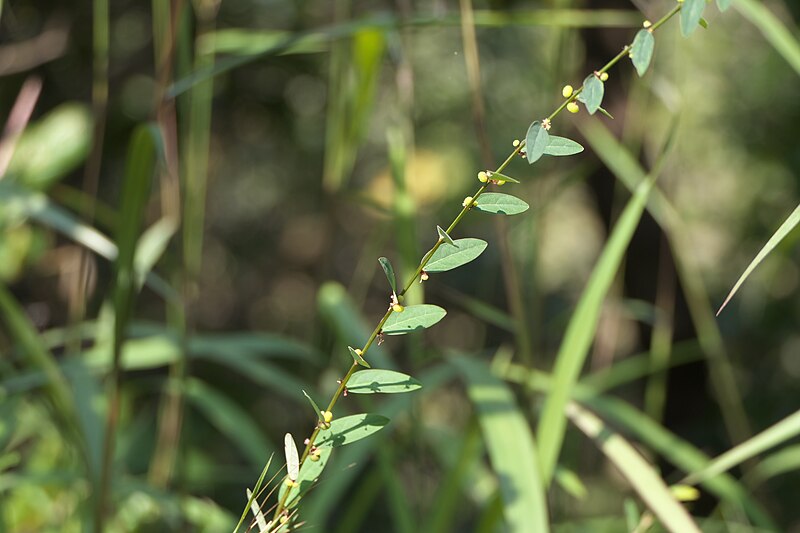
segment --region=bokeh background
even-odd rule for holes
[[[245,487],[252,486],[272,452],[281,464],[284,432],[302,442],[316,420],[301,390],[325,403],[350,362],[346,345],[360,346],[386,306],[387,288],[376,258],[387,255],[404,281],[477,184],[476,173],[502,161],[533,120],[547,115],[560,103],[563,84],[575,85],[629,43],[645,18],[656,20],[673,6],[663,1],[296,1],[278,0],[112,1],[85,2],[3,2],[0,23],[0,100],[7,125],[0,149],[0,279],[7,294],[0,337],[0,531],[82,531],[93,524],[108,394],[115,271],[105,252],[122,225],[123,177],[132,160],[127,145],[136,125],[153,121],[161,127],[164,158],[150,190],[143,219],[150,235],[143,261],[159,279],[140,290],[127,329],[106,523],[108,531],[231,531],[245,505]],[[619,178],[628,164],[661,168],[657,187],[672,205],[681,230],[669,236],[649,213],[642,218],[607,300],[585,370],[607,394],[623,399],[712,457],[797,410],[800,369],[800,256],[792,233],[753,274],[718,319],[712,316],[748,263],[798,203],[800,81],[799,4],[789,1],[737,0],[729,11],[705,10],[708,27],[683,40],[675,19],[658,31],[652,69],[640,80],[627,60],[612,69],[603,106],[615,117],[560,114],[551,130],[587,147],[578,157],[514,161],[506,172],[523,182],[503,189],[528,201],[529,212],[502,220],[472,212],[452,235],[487,239],[490,248],[475,262],[415,287],[408,300],[445,306],[448,317],[424,334],[386,340],[374,357],[422,379],[426,392],[400,400],[346,398],[339,405],[344,413],[374,408],[394,412],[393,422],[371,442],[335,458],[306,502],[302,518],[316,531],[494,531],[502,527],[497,485],[467,395],[446,362],[452,356],[491,360],[496,353],[541,371],[549,371],[569,320],[614,222],[631,194]],[[625,501],[637,502],[629,486],[584,436],[570,428],[561,461],[573,476],[549,490],[550,519],[565,531],[625,531]],[[798,447],[790,443],[770,476],[754,460],[733,471],[781,529],[800,531]],[[66,433],[32,341],[65,378],[81,416],[81,438]],[[727,511],[705,491],[689,508],[713,530],[750,529],[747,516]],[[669,370],[614,380],[610,371],[630,360],[668,362]],[[515,386],[520,404],[534,427],[544,397]],[[675,466],[643,444],[641,450],[671,483],[683,477]]]

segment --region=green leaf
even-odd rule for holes
[[[380,257],[378,260],[384,272],[392,290],[394,294],[397,292],[396,285],[396,278],[394,270],[388,258],[384,257]]]
[[[186,397],[217,429],[231,441],[238,445],[242,452],[255,464],[261,465],[274,450],[274,446],[267,440],[261,429],[248,412],[224,394],[195,378],[188,378],[185,387]]]
[[[639,76],[643,76],[649,67],[653,54],[655,39],[653,35],[650,31],[644,29],[637,32],[630,51],[630,58]]]
[[[599,108],[598,106],[598,111],[602,114],[611,119],[614,120],[614,117],[605,109],[601,106]]]
[[[286,508],[289,509],[293,508],[314,484],[319,477],[326,466],[330,457],[332,450],[330,446],[319,448],[319,460],[315,461],[308,458],[304,461],[301,467],[296,481],[298,485],[291,488],[291,491],[286,501]],[[282,498],[288,486],[283,482],[279,491],[279,499]]]
[[[239,521],[234,529],[233,528],[234,533],[238,533],[239,529],[243,523],[247,515],[248,510],[251,510],[252,503],[256,500],[255,495],[259,495],[261,487],[271,464],[272,456],[270,458],[267,462],[261,474],[254,487],[252,492],[248,491],[248,502],[240,517]]]
[[[705,6],[705,0],[684,0],[680,16],[681,30],[684,37],[687,37],[693,33],[697,27],[702,16]]]
[[[550,137],[549,143],[544,153],[545,155],[558,156],[570,156],[582,152],[585,148],[575,141],[567,138],[554,135]]]
[[[584,103],[588,112],[592,114],[596,113],[602,102],[604,94],[604,84],[595,74],[591,74],[586,77],[583,83],[583,89],[578,96],[578,100]]]
[[[700,533],[700,529],[686,510],[675,498],[669,488],[653,466],[647,462],[633,446],[619,434],[615,432],[592,413],[571,402],[567,407],[567,414],[576,426],[595,442],[600,449],[625,477],[644,502],[660,520],[669,531],[678,532],[693,532]]]
[[[739,278],[718,310],[716,315],[719,315],[736,293],[744,282],[762,261],[800,222],[800,204],[795,209],[761,249]]]
[[[512,215],[521,213],[527,210],[529,206],[526,202],[514,196],[501,193],[484,193],[474,202],[474,207],[481,211],[496,214]]]
[[[699,20],[699,25],[705,29],[708,29],[709,26],[707,20],[701,17]]]
[[[362,414],[352,415],[336,419],[332,421],[329,429],[321,430],[319,434],[320,438],[314,443],[318,447],[338,447],[350,444],[369,436],[375,433],[384,427],[389,422],[388,418],[375,414],[366,413]]]
[[[407,306],[401,313],[394,312],[390,315],[383,327],[382,332],[387,335],[401,335],[414,331],[431,327],[437,323],[446,315],[446,311],[439,306],[427,304]]]
[[[136,279],[137,290],[140,290],[144,284],[147,276],[154,267],[166,249],[169,242],[178,228],[178,223],[173,218],[165,217],[154,224],[144,231],[141,235],[135,252],[134,261],[134,267]]]
[[[424,267],[426,272],[431,273],[448,271],[454,269],[470,262],[480,256],[487,247],[488,243],[480,239],[472,238],[465,238],[456,240],[457,247],[446,245],[440,246],[432,256]]]
[[[542,453],[541,462],[544,479],[549,484],[559,455],[566,427],[565,408],[583,366],[597,328],[601,309],[606,296],[616,276],[626,250],[641,217],[653,186],[652,178],[641,181],[619,218],[573,313],[557,355],[553,375],[553,387],[545,402],[537,433]]]
[[[772,46],[792,67],[800,75],[800,41],[796,38],[794,29],[790,29],[765,3],[757,0],[737,0],[737,11],[752,24],[757,27],[764,37]]]
[[[370,364],[358,353],[352,347],[348,346],[348,349],[355,363],[366,368],[371,368]]]
[[[691,474],[683,481],[688,484],[694,484],[714,477],[748,460],[769,449],[784,443],[800,434],[800,409],[765,430],[742,443],[730,449],[714,459],[702,469]]]
[[[509,531],[537,533],[549,531],[547,506],[544,487],[537,461],[537,452],[529,424],[519,407],[512,392],[505,383],[493,376],[489,368],[482,362],[465,357],[454,357],[450,361],[465,378],[468,395],[476,411],[493,470],[497,473],[503,504],[503,511]]]
[[[731,4],[731,0],[717,0],[717,5],[720,11],[724,12],[725,11],[729,8]]]
[[[437,232],[441,240],[445,243],[454,246],[458,246],[453,240],[447,233],[444,229],[437,225]]]
[[[547,131],[542,125],[540,121],[535,121],[530,125],[526,135],[525,148],[526,156],[528,163],[532,164],[538,160],[544,153],[549,143],[549,135]]]
[[[320,421],[323,421],[323,418],[322,411],[316,403],[304,389],[302,392],[305,397],[307,398],[315,412],[317,416]]]
[[[504,181],[513,183],[518,184],[521,182],[516,179],[502,173],[489,171],[487,173],[489,178],[500,181]]]
[[[414,378],[408,375],[394,371],[379,369],[363,370],[354,373],[347,383],[347,389],[348,393],[362,394],[381,393],[401,393],[410,392],[421,388],[422,384]]]

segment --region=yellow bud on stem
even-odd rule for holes
[[[568,102],[567,109],[569,112],[574,114],[579,112],[579,106],[577,102],[573,101],[569,103]]]
[[[398,304],[394,304],[392,307],[392,310],[397,313],[401,313],[404,311],[404,307],[402,305]]]
[[[565,85],[562,89],[562,95],[564,98],[568,98],[573,95],[574,90],[572,86],[570,85]]]

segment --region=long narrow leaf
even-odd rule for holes
[[[795,209],[761,249],[739,278],[718,310],[716,315],[719,315],[736,293],[744,282],[769,253],[800,223],[800,204]]]
[[[659,519],[666,528],[674,533],[700,533],[700,530],[684,507],[675,499],[669,488],[652,465],[647,462],[627,440],[612,430],[596,416],[572,401],[567,407],[567,414],[575,425],[596,443],[601,450],[631,484],[642,499]]]
[[[465,378],[468,394],[476,410],[493,469],[498,475],[504,506],[504,514],[509,530],[517,532],[543,533],[549,531],[548,511],[545,496],[545,484],[540,474],[532,432],[511,391],[502,381],[492,375],[488,367],[480,362],[464,357],[458,357],[451,360]]]
[[[538,427],[538,437],[540,441],[542,473],[546,483],[550,483],[560,451],[566,426],[564,415],[568,400],[582,368],[596,330],[603,302],[616,275],[623,257],[644,210],[653,182],[651,178],[640,183],[621,215],[595,267],[568,326],[557,357],[553,375],[554,385],[545,402],[543,414]]]

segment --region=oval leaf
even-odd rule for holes
[[[451,270],[470,262],[480,256],[489,244],[481,239],[471,238],[455,240],[457,247],[446,245],[441,245],[431,257],[424,268],[427,273],[442,272]]]
[[[585,104],[587,110],[590,114],[594,114],[599,109],[603,99],[604,93],[604,84],[598,77],[591,73],[584,81],[583,88],[577,99]]]
[[[520,199],[511,195],[500,193],[484,193],[478,199],[475,204],[475,208],[481,211],[497,214],[514,215],[525,211],[530,207],[527,203]]]
[[[544,153],[547,155],[556,156],[570,156],[582,152],[585,148],[575,141],[564,137],[556,136],[550,136],[549,143]]]
[[[337,447],[347,445],[369,436],[383,428],[390,420],[383,416],[375,414],[363,413],[332,420],[330,429],[320,431],[320,439],[314,444],[318,447]]]
[[[630,58],[640,77],[644,75],[648,68],[652,57],[655,40],[653,35],[650,31],[642,29],[637,33],[631,47],[630,54]]]
[[[297,480],[299,469],[299,461],[298,450],[291,434],[286,432],[285,437],[285,446],[284,446],[288,477],[293,481]]]
[[[351,347],[348,345],[348,349],[355,363],[359,365],[367,368],[371,367],[369,363]]]
[[[393,293],[396,293],[396,279],[394,271],[392,266],[388,258],[384,257],[380,257],[378,260],[384,272],[389,283]]]
[[[448,235],[446,231],[439,226],[437,224],[437,232],[441,240],[445,243],[453,246],[457,246],[454,242],[452,238]]]
[[[534,121],[529,127],[526,136],[526,142],[525,146],[526,156],[529,164],[531,164],[538,160],[543,154],[549,143],[549,135],[546,129],[542,125],[540,121]]]
[[[681,12],[681,31],[684,37],[688,37],[699,25],[705,5],[705,0],[685,0]]]
[[[382,332],[387,335],[402,335],[417,330],[428,328],[439,322],[446,314],[445,310],[439,306],[427,304],[415,305],[405,307],[404,311],[400,313],[395,312],[391,314],[385,323]]]
[[[379,393],[403,393],[413,391],[422,387],[422,384],[414,378],[408,375],[394,371],[378,369],[364,370],[354,373],[347,383],[347,389],[348,393],[364,394]]]

